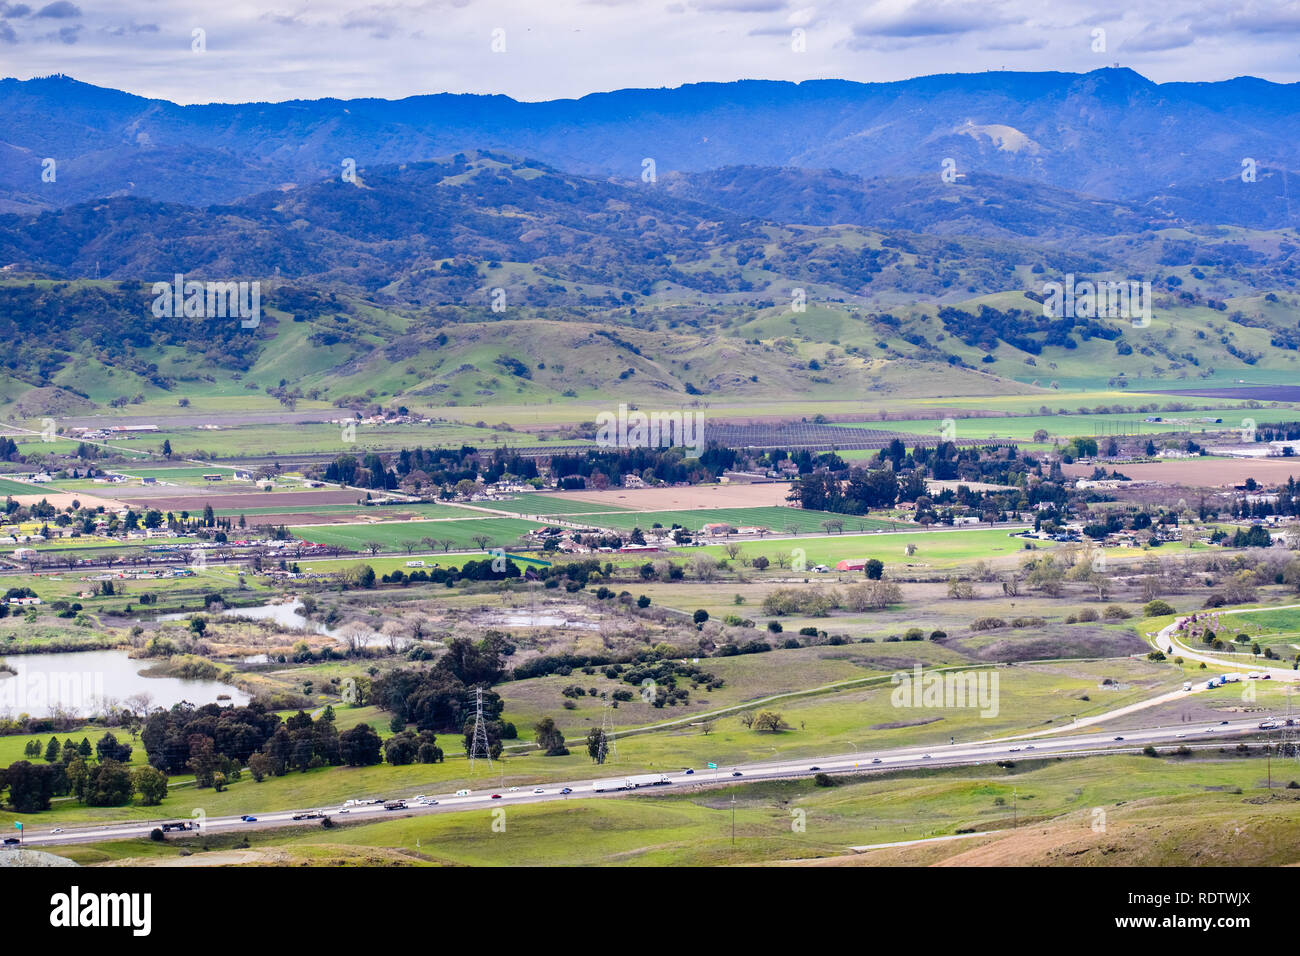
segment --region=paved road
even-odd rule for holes
[[[869,752],[751,763],[710,770],[668,772],[669,785],[647,787],[636,792],[673,792],[685,786],[809,777],[815,772],[846,773],[874,770],[891,771],[940,766],[973,765],[1001,760],[1136,752],[1149,743],[1206,743],[1218,739],[1257,732],[1263,714],[1250,719],[1200,725],[1184,724],[1127,731],[1121,736],[1103,732],[1033,743],[1011,740]],[[257,819],[252,823],[235,816],[210,818],[202,823],[202,833],[223,833],[267,829],[289,825],[319,825],[319,819],[294,821],[293,816],[309,812],[324,812],[340,822],[375,821],[389,816],[481,810],[524,803],[537,803],[576,798],[608,798],[622,795],[617,791],[596,793],[593,779],[512,789],[488,788],[462,795],[430,794],[436,805],[422,806],[413,802],[403,811],[386,811],[381,804],[343,809],[331,806],[267,812],[249,811]],[[24,837],[24,847],[44,847],[145,837],[164,820],[129,822],[98,827],[70,827],[59,833],[29,830]],[[610,767],[598,780],[645,772],[640,769]]]
[[[1177,623],[1186,617],[1180,617],[1160,630],[1156,637],[1158,646],[1167,652],[1172,647],[1175,655],[1213,665],[1221,669],[1266,673],[1273,679],[1291,682],[1300,681],[1300,672],[1290,667],[1278,667],[1265,665],[1262,657],[1249,662],[1231,660],[1216,656],[1211,653],[1199,651],[1189,646],[1178,636]],[[1215,613],[1222,615],[1253,613],[1300,608],[1300,604],[1272,607],[1250,608],[1202,612],[1199,616],[1203,617]],[[1207,680],[1201,680],[1200,686],[1204,686]],[[1217,675],[1207,674],[1207,679]]]

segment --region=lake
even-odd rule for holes
[[[57,710],[88,716],[103,710],[105,704],[122,702],[135,695],[147,695],[150,708],[165,707],[184,701],[198,705],[213,703],[242,705],[249,701],[249,695],[232,686],[215,681],[143,676],[139,672],[158,662],[153,659],[130,659],[125,650],[109,649],[45,654],[10,655],[5,662],[17,672],[0,674],[0,712],[13,716],[24,713],[34,716],[49,716]],[[220,695],[227,695],[229,700],[217,700]]]

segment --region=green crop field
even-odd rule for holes
[[[163,480],[182,482],[200,481],[205,474],[223,474],[223,483],[231,481],[235,470],[229,466],[215,465],[205,466],[125,466],[113,471],[133,477],[153,477]]]
[[[407,514],[430,519],[460,518],[467,519],[491,516],[483,512],[450,504],[426,503],[387,505],[325,504],[295,504],[294,497],[285,497],[283,505],[252,508],[213,508],[217,516],[253,516],[292,513],[309,515],[314,514],[327,515],[344,514],[380,522],[400,521]],[[214,502],[219,503],[220,498],[213,498]]]
[[[512,547],[524,533],[536,527],[536,523],[512,518],[483,518],[463,520],[390,522],[366,524],[307,526],[290,529],[294,536],[310,542],[361,550],[370,542],[379,542],[387,551],[398,550],[405,541],[419,542],[424,537],[452,540],[455,551],[481,547],[473,540],[480,535],[488,537],[487,547]],[[428,550],[425,546],[417,544],[417,549]]]
[[[0,478],[0,493],[7,495],[25,495],[40,494],[46,491],[48,486],[15,481],[10,479]]]
[[[749,558],[764,555],[770,559],[783,550],[787,555],[799,548],[808,566],[824,564],[832,566],[841,559],[876,558],[885,562],[887,566],[919,568],[948,567],[994,557],[1020,555],[1024,550],[1024,539],[1013,537],[1005,528],[931,532],[922,531],[824,535],[802,538],[761,541],[747,540],[739,543],[741,556]],[[709,545],[700,550],[720,558],[726,555],[721,545]],[[1056,546],[1053,542],[1035,541],[1039,549],[1050,549]],[[915,546],[916,552],[909,556],[904,551],[909,544]]]
[[[698,531],[707,523],[724,523],[736,527],[764,527],[776,534],[816,532],[827,533],[824,522],[842,522],[844,531],[868,531],[896,526],[896,522],[867,516],[857,516],[810,510],[775,506],[771,507],[705,509],[650,512],[631,512],[581,516],[584,523],[628,532],[637,527],[648,531],[657,524],[666,529],[678,524],[690,531]]]
[[[1055,414],[1003,416],[952,417],[952,437],[959,439],[1031,439],[1036,431],[1043,429],[1051,438],[1094,437],[1113,435],[1141,435],[1176,432],[1198,435],[1210,435],[1239,426],[1244,412],[1239,406],[1192,411],[1110,414],[1080,414],[1074,409]],[[945,418],[917,418],[913,419],[846,423],[843,427],[864,430],[886,430],[908,432],[939,438]],[[1162,422],[1145,422],[1148,416],[1161,418]],[[1290,410],[1280,410],[1273,414],[1285,417]],[[1222,419],[1217,425],[1211,420]]]
[[[544,516],[557,516],[601,514],[621,512],[630,510],[623,506],[599,504],[566,498],[558,495],[540,493],[509,500],[484,502],[478,503],[484,508],[521,514],[532,514]]]

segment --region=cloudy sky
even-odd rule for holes
[[[524,101],[577,96],[596,91],[751,78],[798,80],[828,77],[880,82],[923,74],[994,69],[1085,71],[1119,61],[1156,81],[1215,80],[1249,74],[1280,82],[1300,82],[1300,4],[1293,0],[1052,0],[579,0],[274,0],[262,4],[233,0],[22,0],[0,0],[0,75],[23,78],[54,73],[183,103],[372,96],[391,98],[432,91],[502,93]]]

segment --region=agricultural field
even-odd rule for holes
[[[43,489],[42,485],[25,482],[21,482],[6,478],[0,478],[0,494],[9,495],[31,495],[40,493]]]
[[[614,505],[630,510],[647,512],[659,511],[786,506],[791,486],[788,481],[750,484],[704,484],[685,487],[623,488],[618,489],[565,492],[564,497],[569,500],[599,505]]]
[[[1006,528],[928,531],[849,533],[772,541],[733,541],[739,548],[738,558],[751,559],[762,554],[774,562],[782,552],[789,561],[801,556],[807,567],[822,563],[832,568],[839,560],[875,558],[881,560],[895,572],[950,568],[980,560],[1006,560],[1020,557],[1025,550],[1026,539],[1016,537]],[[722,558],[727,556],[723,545],[708,545],[696,551]],[[1056,542],[1032,541],[1037,549],[1052,549]],[[796,548],[801,554],[792,555]]]
[[[725,508],[681,511],[611,513],[598,515],[582,515],[581,520],[592,525],[627,532],[637,527],[647,532],[657,526],[666,529],[680,526],[691,532],[698,532],[707,524],[721,523],[737,527],[762,527],[775,534],[828,533],[827,523],[842,527],[844,531],[867,531],[895,527],[897,523],[875,517],[849,515],[787,507]]]
[[[523,497],[505,500],[496,500],[477,503],[481,507],[499,511],[521,514],[533,514],[544,516],[566,517],[572,515],[581,515],[606,514],[631,510],[630,506],[594,502],[576,499],[556,494],[530,494]]]
[[[450,504],[426,503],[407,503],[359,505],[354,502],[346,504],[310,504],[300,508],[295,507],[291,498],[279,507],[269,506],[238,508],[214,507],[214,515],[226,517],[246,516],[251,524],[311,524],[313,517],[327,518],[329,523],[340,522],[370,523],[399,521],[417,518],[438,520],[452,518],[466,519],[487,516],[483,511]],[[287,522],[271,519],[290,518]]]
[[[1247,479],[1254,478],[1257,482],[1284,483],[1293,475],[1300,475],[1300,458],[1228,458],[1198,457],[1121,465],[1117,468],[1127,477],[1133,480],[1155,481],[1173,485],[1221,488],[1244,484]],[[1062,472],[1071,477],[1086,477],[1092,474],[1092,467],[1074,464],[1062,466]]]
[[[841,423],[843,427],[861,430],[884,430],[909,431],[939,439],[943,433],[945,421],[951,421],[952,429],[946,436],[957,439],[1013,439],[1029,442],[1038,430],[1046,431],[1050,437],[1066,441],[1075,437],[1100,437],[1114,435],[1148,435],[1175,432],[1198,438],[1237,434],[1243,413],[1240,406],[1173,412],[1080,414],[1076,410],[1062,408],[1059,413],[1004,416],[958,416]],[[1161,422],[1146,422],[1147,417],[1160,417]],[[1287,415],[1292,409],[1279,409],[1276,414]],[[1257,410],[1251,414],[1264,414]]]
[[[484,549],[474,540],[481,536],[486,538],[486,547],[514,547],[523,534],[537,527],[537,523],[513,518],[482,517],[473,519],[422,520],[402,522],[382,522],[360,525],[299,526],[291,529],[294,536],[305,541],[362,551],[371,542],[379,543],[385,551],[400,550],[405,542],[414,542],[417,549],[428,549],[419,543],[423,537],[453,541],[452,550]]]

